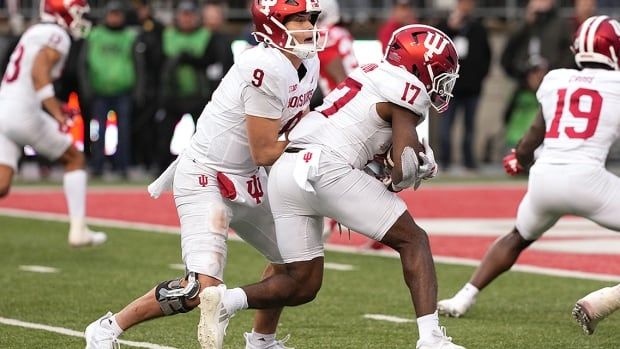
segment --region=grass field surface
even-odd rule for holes
[[[0,293],[0,348],[84,348],[83,338],[5,324],[2,320],[10,319],[82,332],[89,323],[109,310],[116,311],[161,281],[179,277],[183,272],[170,266],[180,263],[180,236],[124,229],[101,228],[109,234],[109,243],[97,248],[71,249],[66,244],[67,223],[0,217],[0,279],[2,286]],[[414,320],[413,310],[402,278],[399,260],[392,258],[328,252],[326,262],[350,265],[352,270],[326,270],[323,288],[315,302],[306,305],[285,310],[277,336],[292,335],[288,345],[298,349],[302,348],[415,348],[417,333],[415,322],[396,323],[365,318],[365,314],[381,314]],[[474,308],[464,319],[440,319],[457,343],[470,348],[584,348],[620,348],[620,319],[617,314],[601,324],[594,336],[585,336],[571,318],[570,311],[575,300],[593,290],[610,283],[511,272],[503,276],[480,295]],[[127,331],[120,339],[178,348],[197,348],[196,331],[198,312],[194,312],[148,322]],[[226,272],[227,285],[232,286],[256,281],[264,266],[264,259],[247,244],[230,240],[228,266]],[[471,267],[437,264],[441,299],[450,296],[461,287],[473,271]],[[244,348],[243,332],[251,330],[252,311],[238,313],[230,322],[224,348]],[[56,268],[58,272],[42,273],[21,270],[19,266],[43,266]]]

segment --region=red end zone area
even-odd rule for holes
[[[525,186],[429,186],[416,191],[406,191],[401,194],[414,218],[429,232],[434,256],[466,258],[477,260],[481,259],[489,245],[500,235],[507,233],[511,229],[518,204],[525,192]],[[582,220],[569,217],[564,219],[567,223],[556,226],[543,238],[522,255],[518,262],[522,265],[620,276],[620,247],[620,236]],[[145,190],[118,188],[110,189],[103,188],[89,190],[87,216],[94,218],[171,226],[178,226],[178,219],[171,195],[167,194],[156,200],[151,199]],[[3,208],[39,212],[66,214],[66,206],[64,196],[60,190],[16,189],[5,199],[0,201],[0,215]],[[336,228],[329,241],[334,244],[364,247],[369,242],[365,237],[355,234],[349,235],[345,228],[340,236]]]

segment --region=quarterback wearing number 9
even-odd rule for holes
[[[223,285],[208,288],[203,292],[215,295],[210,299],[219,300],[210,306],[213,332],[222,333],[231,315],[245,307],[260,309],[278,306],[294,306],[310,302],[316,296],[322,284],[324,259],[322,233],[323,217],[330,217],[352,229],[393,248],[400,254],[404,276],[416,312],[419,334],[417,349],[463,349],[451,340],[440,326],[436,309],[437,282],[427,234],[414,221],[402,200],[394,192],[415,186],[421,180],[434,177],[438,169],[427,141],[420,142],[415,127],[427,117],[431,106],[441,112],[447,108],[459,68],[457,54],[453,43],[444,33],[432,27],[421,25],[407,25],[394,32],[382,61],[359,67],[325,98],[323,105],[307,115],[289,135],[290,144],[272,168],[269,177],[269,190],[279,249],[288,273],[230,291]],[[362,170],[378,154],[390,153],[391,181],[379,181]],[[318,338],[313,347],[329,347]],[[376,293],[367,296],[376,301]]]
[[[171,182],[181,227],[181,250],[187,274],[181,278],[162,282],[116,314],[108,313],[88,326],[86,330],[87,348],[112,348],[121,333],[136,324],[154,318],[188,312],[199,305],[202,312],[206,303],[202,289],[223,283],[227,255],[227,240],[229,227],[266,257],[270,263],[263,276],[266,278],[286,272],[278,249],[274,223],[269,204],[267,176],[264,166],[271,166],[282,153],[288,143],[285,137],[307,111],[319,78],[319,63],[316,53],[321,50],[322,32],[314,26],[321,10],[317,0],[254,0],[252,7],[252,16],[255,27],[254,35],[260,44],[242,53],[219,85],[197,122],[197,130],[188,147],[150,188],[154,197]],[[281,341],[276,341],[275,334],[281,307],[258,312],[252,333],[246,333],[246,348],[285,348]],[[198,340],[203,348],[221,348],[223,337],[210,332],[202,316],[198,328]]]

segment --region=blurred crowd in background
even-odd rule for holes
[[[175,129],[184,116],[189,115],[195,121],[221,79],[233,64],[232,42],[245,39],[252,46],[250,19],[247,0],[227,1],[152,0],[112,1],[90,0],[95,25],[87,39],[74,43],[64,76],[56,88],[66,96],[74,90],[78,94],[87,135],[84,139],[91,175],[127,178],[142,178],[159,174],[176,155],[170,146]],[[452,38],[459,52],[461,68],[450,109],[439,118],[431,118],[431,139],[444,171],[454,174],[475,174],[490,165],[498,164],[502,154],[514,146],[527,129],[538,111],[535,91],[549,69],[576,67],[569,47],[575,30],[583,20],[595,14],[620,15],[618,0],[341,0],[341,25],[349,29],[355,39],[378,40],[385,45],[394,30],[405,24],[424,23],[437,26]],[[0,0],[0,69],[4,72],[10,53],[28,24],[36,20],[39,0]],[[117,134],[117,143],[112,155],[105,147],[106,127],[111,121],[110,110]]]

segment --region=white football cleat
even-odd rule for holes
[[[285,336],[282,340],[274,340],[270,343],[264,342],[264,344],[257,345],[252,343],[251,339],[252,333],[244,333],[244,337],[246,341],[245,349],[295,349],[291,347],[286,347],[284,344],[290,339],[290,335]],[[262,338],[257,341],[263,340]]]
[[[618,294],[617,287],[608,287],[592,292],[576,302],[572,312],[572,315],[582,328],[585,333],[589,335],[593,334],[598,323],[620,307],[620,294]]]
[[[416,347],[416,349],[465,349],[465,347],[452,343],[452,338],[447,336],[445,327],[441,326],[439,330],[433,330],[433,341],[424,341],[418,340]]]
[[[456,296],[449,299],[442,300],[437,303],[437,306],[439,314],[457,318],[464,315],[470,308],[475,302],[475,297],[469,300]]]
[[[217,286],[206,287],[200,294],[200,302],[199,306],[200,310],[200,319],[197,330],[198,340],[202,349],[222,349],[225,332],[229,322],[230,317],[226,309],[223,305],[223,300],[226,287],[223,283]]]
[[[110,318],[114,315],[110,312],[90,324],[85,331],[86,349],[116,349],[120,348],[117,338],[112,330],[102,323],[106,321],[111,321]]]
[[[69,245],[72,247],[99,246],[107,241],[107,236],[105,233],[92,231],[86,228],[78,232],[74,232],[70,231],[69,236]]]

